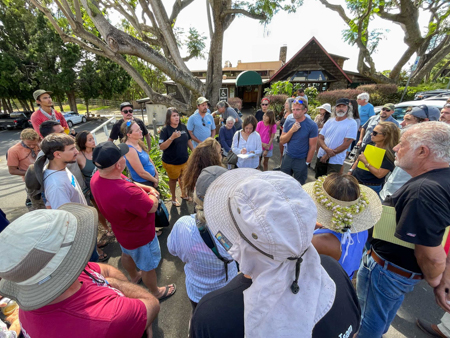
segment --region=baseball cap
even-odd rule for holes
[[[343,104],[349,106],[349,99],[345,98],[341,98],[337,100],[336,105],[337,106]]]
[[[440,117],[440,113],[439,109],[433,106],[421,105],[419,106],[413,107],[413,109],[407,113],[419,118],[423,119],[428,118],[430,122],[431,121],[438,121]]]
[[[391,111],[394,111],[395,109],[395,105],[391,103],[386,103],[382,108],[382,109],[385,108]]]
[[[128,145],[121,143],[117,146],[117,145],[110,141],[105,142],[101,143],[94,148],[93,155],[93,161],[95,166],[100,169],[104,169],[109,167],[113,165],[118,162],[121,157],[128,153],[129,149]]]
[[[209,102],[209,100],[208,100],[204,97],[199,97],[196,102],[197,104],[197,106],[202,104],[206,102]]]
[[[220,166],[210,166],[203,169],[198,177],[197,182],[195,188],[197,197],[202,201],[203,201],[206,194],[207,189],[216,178],[223,174],[227,172],[228,170]]]
[[[330,113],[331,113],[331,105],[327,103],[326,103],[322,105],[317,108],[318,109],[323,109]]]
[[[46,93],[51,94],[53,93],[51,91],[47,91],[42,89],[39,89],[37,90],[33,93],[33,98],[36,100],[42,95]]]
[[[124,102],[120,104],[120,110],[121,110],[125,107],[129,107],[133,108],[133,105],[129,102]]]
[[[63,293],[75,282],[86,265],[96,244],[97,236],[98,215],[96,209],[77,203],[67,203],[55,210],[46,209],[36,210],[25,214],[14,221],[0,234],[0,278],[0,294],[9,298],[16,300],[22,310],[28,311],[37,309],[49,304]]]

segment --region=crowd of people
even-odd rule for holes
[[[376,116],[367,93],[360,94],[356,100],[341,98],[334,105],[322,104],[314,121],[310,116],[308,99],[302,89],[297,97],[287,99],[281,120],[277,122],[268,98],[261,99],[261,111],[243,118],[224,101],[217,103],[217,112],[210,113],[208,98],[197,98],[197,110],[184,125],[176,108],[169,108],[159,138],[163,167],[169,178],[172,208],[181,207],[176,191],[178,181],[181,198],[195,203],[195,213],[181,217],[174,223],[167,240],[168,252],[183,261],[187,294],[192,307],[189,337],[380,337],[387,332],[404,298],[423,279],[434,289],[437,304],[447,311],[438,325],[419,318],[417,323],[422,330],[437,337],[450,337],[450,260],[448,256],[446,229],[450,223],[450,99],[441,110],[423,104],[408,110],[401,125],[392,117],[394,106],[387,103]],[[115,123],[108,141],[96,145],[93,137],[87,130],[71,135],[61,114],[53,109],[50,91],[38,90],[33,94],[39,108],[32,116],[33,128],[22,130],[19,142],[8,150],[9,173],[23,177],[30,211],[9,224],[0,234],[0,307],[17,302],[16,320],[23,337],[153,337],[152,324],[160,309],[160,301],[173,296],[178,288],[174,283],[160,286],[156,272],[162,258],[155,217],[163,202],[158,191],[160,175],[150,155],[151,137],[143,121],[133,117],[132,103],[124,102],[120,107],[123,118]],[[116,238],[121,250],[120,263],[129,276],[103,262],[110,258],[100,249]],[[278,127],[281,167],[268,171]],[[358,154],[349,171],[344,173],[344,162],[355,146]],[[316,157],[315,181],[307,183],[308,168]],[[216,141],[216,118],[221,124]],[[105,235],[98,239],[99,222]]]

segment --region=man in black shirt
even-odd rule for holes
[[[253,284],[249,275],[239,274],[226,286],[221,289],[212,292],[203,297],[198,305],[191,321],[190,332],[190,338],[235,338],[244,337],[244,297],[243,292]],[[315,326],[312,333],[312,338],[335,337],[352,337],[358,331],[361,313],[360,307],[355,291],[349,278],[338,262],[329,256],[320,255],[321,264],[336,285],[336,296],[332,307],[329,311]],[[298,309],[299,321],[302,316],[302,309]]]
[[[412,176],[406,184],[391,196],[386,198],[384,205],[394,207],[396,215],[396,226],[394,236],[403,242],[392,243],[397,239],[381,240],[374,237],[371,243],[372,247],[363,257],[363,263],[358,271],[357,290],[362,312],[361,327],[357,337],[380,337],[387,332],[392,321],[406,294],[412,291],[417,283],[423,278],[434,288],[438,287],[445,267],[446,255],[444,249],[441,245],[446,227],[450,225],[450,151],[450,126],[439,122],[425,122],[410,127],[402,136],[400,142],[394,149],[396,156],[395,164]],[[413,248],[407,247],[414,243]]]
[[[115,140],[119,139],[120,142],[124,136],[120,130],[123,123],[130,120],[134,120],[138,124],[141,129],[144,136],[147,142],[148,147],[150,148],[151,142],[150,136],[146,127],[143,121],[139,118],[133,117],[133,107],[131,103],[127,102],[123,102],[120,106],[121,113],[123,118],[118,121],[113,125],[108,141],[114,142]]]

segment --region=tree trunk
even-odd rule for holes
[[[439,78],[444,70],[447,69],[447,68],[450,64],[450,60],[446,62],[443,67],[442,66],[436,74],[435,74],[432,80],[434,82]]]
[[[85,98],[86,112],[86,118],[89,118],[89,100],[86,100]]]
[[[60,108],[60,112],[63,113],[64,111],[62,102],[60,98],[58,96],[57,101],[58,99],[58,104]]]
[[[68,96],[68,101],[70,108],[70,110],[75,112],[78,113],[77,105],[76,102],[75,91],[73,90],[66,92],[67,98]]]
[[[12,109],[11,108],[8,104],[7,100],[4,98],[1,99],[3,108],[5,113],[10,114],[12,113]]]
[[[424,63],[419,64],[419,66],[413,74],[410,82],[412,86],[417,86],[423,79],[427,74],[431,72],[432,68],[440,62],[444,58],[450,53],[450,42],[442,48]]]
[[[19,102],[23,108],[24,111],[28,111],[29,109],[28,105],[26,100],[19,100]]]
[[[31,98],[29,102],[30,102],[31,111],[34,111],[34,106],[35,100],[34,102]]]

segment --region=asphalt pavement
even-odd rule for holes
[[[178,258],[171,255],[167,249],[167,237],[173,225],[180,217],[194,212],[194,204],[180,199],[182,206],[177,208],[167,204],[170,215],[170,227],[165,229],[159,238],[162,255],[161,265],[157,268],[158,284],[161,286],[173,283],[177,284],[177,290],[175,295],[161,302],[161,310],[153,325],[154,338],[170,337],[169,338],[187,337],[189,320],[191,313],[191,307],[186,293],[185,282],[184,265]],[[407,295],[388,332],[383,336],[388,338],[411,337],[429,337],[419,329],[414,323],[418,317],[437,323],[444,312],[435,303],[433,291],[426,282],[421,281],[415,288],[413,292]],[[12,221],[28,211],[25,205],[26,196],[22,179],[17,176],[11,176],[7,169],[5,156],[7,149],[19,141],[20,130],[6,131],[0,131],[0,207],[6,214],[8,219]],[[108,263],[124,271],[120,262],[120,248],[118,243],[111,243],[103,249],[111,257]],[[78,131],[85,130],[92,130],[104,121],[90,121],[73,127]],[[279,165],[280,157],[277,142],[274,146],[274,155],[269,162],[269,170]],[[98,143],[107,139],[104,133],[97,133]],[[308,181],[314,181],[314,172],[309,168]]]

